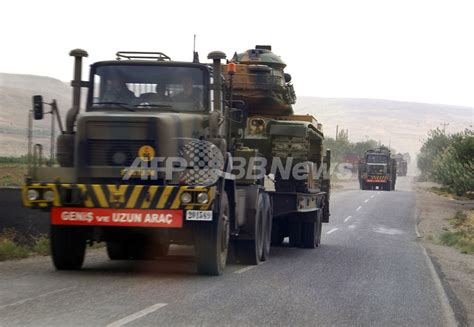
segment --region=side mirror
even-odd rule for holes
[[[292,78],[290,74],[286,73],[284,73],[285,82],[288,83],[290,82]]]
[[[44,115],[43,106],[43,99],[41,95],[37,95],[33,96],[33,111],[34,119],[37,120],[42,120]]]

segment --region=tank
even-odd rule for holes
[[[291,76],[283,71],[286,66],[284,61],[272,51],[271,46],[267,45],[257,45],[255,49],[251,49],[239,54],[235,53],[231,61],[236,65],[236,71],[232,77],[233,91],[232,99],[246,102],[248,113],[255,114],[284,115],[293,115],[293,110],[292,106],[296,100],[295,92],[291,80]],[[226,65],[222,69],[227,70]]]

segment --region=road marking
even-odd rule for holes
[[[371,195],[370,199],[371,198],[374,198],[375,196],[376,195]]]
[[[453,309],[450,304],[448,297],[443,286],[440,278],[434,266],[432,261],[424,247],[420,245],[424,254],[425,258],[427,264],[436,288],[441,305],[443,309],[446,322],[446,326],[458,326]]]
[[[62,292],[73,289],[77,286],[72,286],[74,287],[70,287],[56,290],[41,294],[37,296],[23,299],[12,303],[0,306],[0,310],[9,307],[17,305],[20,305],[25,303],[31,301],[48,296],[54,294]]]
[[[366,203],[370,202],[369,201],[369,199],[367,199],[363,202]]]
[[[326,234],[330,234],[338,230],[338,228],[334,228],[332,229],[327,232],[326,233]]]
[[[135,313],[128,316],[124,318],[107,325],[107,327],[116,327],[123,326],[129,323],[130,322],[143,317],[167,305],[167,303],[158,303],[154,305],[153,305]]]
[[[240,269],[234,272],[234,273],[239,274],[241,274],[254,268],[258,266],[259,265],[250,265],[252,266],[248,266]],[[261,264],[265,263],[263,262],[259,263]]]
[[[352,217],[353,216],[348,216],[348,217],[344,219],[344,223],[345,222],[349,221]]]
[[[357,211],[359,211],[362,207],[363,206],[359,206],[356,210]]]
[[[373,231],[378,233],[390,235],[399,235],[404,234],[404,231],[398,229],[392,228],[388,228],[381,226],[374,228]]]

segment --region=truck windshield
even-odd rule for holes
[[[131,111],[140,110],[157,110],[179,112],[189,112],[202,111],[208,108],[208,96],[205,72],[201,69],[193,67],[139,65],[122,65],[107,65],[94,67],[92,74],[93,78],[91,92],[89,99],[89,109],[111,110],[126,109]]]
[[[387,157],[383,155],[368,155],[367,158],[367,162],[370,163],[387,163]]]

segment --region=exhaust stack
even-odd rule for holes
[[[80,109],[81,93],[81,88],[84,86],[82,80],[82,57],[88,57],[88,53],[84,50],[80,49],[75,49],[70,51],[69,55],[75,57],[74,70],[74,78],[71,82],[71,86],[73,87],[73,99],[72,108],[68,111],[66,119],[66,133],[73,134],[74,130],[74,123],[78,114]]]
[[[214,91],[215,101],[214,106],[215,110],[220,111],[222,110],[222,106],[221,87],[222,83],[221,78],[221,60],[227,58],[224,52],[218,51],[214,51],[208,54],[208,59],[213,60],[213,75]]]

